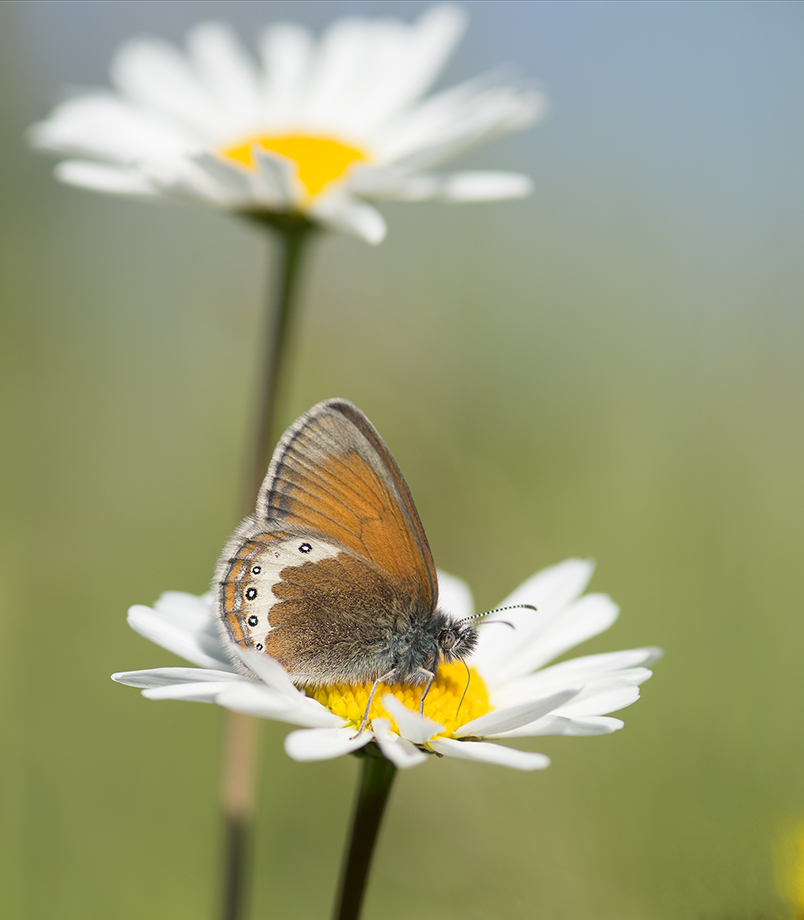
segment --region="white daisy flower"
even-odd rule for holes
[[[159,38],[127,41],[114,56],[109,73],[115,91],[98,89],[59,104],[45,120],[33,126],[29,135],[34,146],[70,156],[55,168],[59,180],[99,191],[139,197],[163,196],[188,199],[264,217],[292,213],[377,243],[386,235],[386,224],[369,199],[472,201],[522,197],[530,192],[530,179],[515,173],[478,171],[438,174],[427,171],[447,158],[498,135],[523,128],[545,114],[543,94],[489,74],[423,99],[464,30],[464,13],[455,6],[435,6],[410,25],[393,19],[342,18],[329,27],[317,42],[303,26],[277,23],[257,36],[258,58],[254,58],[227,25],[209,21],[189,32],[186,53]]]
[[[534,575],[499,605],[529,603],[538,610],[516,609],[503,614],[515,628],[490,624],[479,627],[479,641],[467,674],[462,664],[441,665],[420,714],[420,686],[380,687],[371,708],[367,729],[358,734],[372,685],[297,689],[279,663],[258,652],[224,647],[215,624],[212,598],[173,592],[164,594],[153,609],[137,605],[129,611],[129,624],[143,636],[197,665],[193,668],[170,667],[113,674],[115,681],[140,688],[149,699],[181,699],[214,703],[238,711],[303,727],[285,737],[285,752],[298,761],[325,760],[353,752],[375,740],[384,756],[398,767],[411,767],[434,754],[530,770],[547,768],[550,761],[544,754],[519,750],[496,742],[531,736],[607,734],[623,727],[623,721],[607,715],[638,700],[640,684],[652,675],[646,666],[662,655],[657,648],[643,648],[571,659],[545,668],[552,659],[613,625],[619,608],[605,594],[582,595],[594,568],[589,561],[571,559]],[[456,578],[439,572],[439,607],[459,619],[473,614],[469,586]],[[242,657],[255,676],[243,676],[231,662],[233,655]]]

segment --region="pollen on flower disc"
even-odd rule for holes
[[[278,154],[296,162],[299,180],[311,197],[319,194],[329,183],[342,177],[352,164],[370,159],[365,151],[331,138],[298,134],[281,136],[259,135],[221,151],[223,156],[251,169],[255,168],[254,147]]]
[[[474,668],[470,668],[470,682],[467,690],[467,673],[463,664],[442,664],[424,702],[424,715],[445,726],[444,736],[450,736],[461,726],[487,713],[491,709],[488,690],[482,678]],[[357,728],[361,724],[372,686],[370,682],[362,685],[330,685],[307,688],[307,694],[338,716],[350,722]],[[369,715],[369,723],[375,717],[390,718],[382,703],[382,697],[390,692],[408,708],[417,713],[420,709],[420,698],[426,685],[414,686],[402,684],[387,685],[381,682],[376,692]],[[461,705],[461,698],[466,688],[466,694]],[[399,730],[394,722],[394,729]]]

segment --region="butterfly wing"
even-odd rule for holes
[[[437,580],[430,548],[408,487],[399,468],[375,428],[358,408],[346,400],[335,399],[319,403],[288,429],[277,448],[261,491],[257,509],[257,518],[299,533],[316,533],[369,560],[426,607],[434,607],[437,595]]]
[[[382,439],[363,413],[347,400],[323,401],[297,420],[280,440],[261,490],[255,516],[246,520],[228,544],[219,566],[221,620],[233,641],[271,653],[302,682],[361,680],[384,668],[395,624],[413,611],[430,614],[437,602],[437,583],[431,552],[407,484]]]

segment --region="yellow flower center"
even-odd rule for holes
[[[776,848],[776,865],[778,886],[782,897],[789,901],[793,909],[793,915],[797,918],[804,917],[804,821],[798,821],[787,827],[781,835]]]
[[[223,156],[251,170],[256,168],[253,152],[255,146],[291,159],[297,163],[299,179],[310,197],[316,196],[330,183],[342,177],[354,163],[367,161],[369,157],[365,151],[329,137],[319,137],[300,134],[285,135],[258,135],[221,151]]]
[[[440,665],[437,675],[424,702],[424,715],[446,727],[443,735],[450,736],[461,726],[490,711],[489,694],[484,681],[475,669],[471,668],[468,690],[466,668],[461,664],[454,663]],[[357,728],[361,725],[372,686],[370,682],[362,685],[331,685],[308,688],[306,692],[329,710],[352,723]],[[382,682],[377,688],[369,715],[369,722],[376,717],[391,719],[382,704],[382,697],[390,692],[407,707],[417,713],[420,711],[420,697],[426,685],[412,686],[404,684],[387,685]],[[466,694],[461,705],[461,699],[465,689]]]

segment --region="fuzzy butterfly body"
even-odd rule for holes
[[[361,410],[345,400],[328,400],[315,406],[288,429],[278,445],[259,495],[255,514],[245,519],[225,547],[216,574],[219,623],[226,636],[237,644],[276,658],[298,685],[350,684],[385,681],[430,685],[440,661],[464,660],[476,645],[476,631],[472,626],[455,621],[437,609],[437,581],[430,549],[406,482],[381,438]]]

